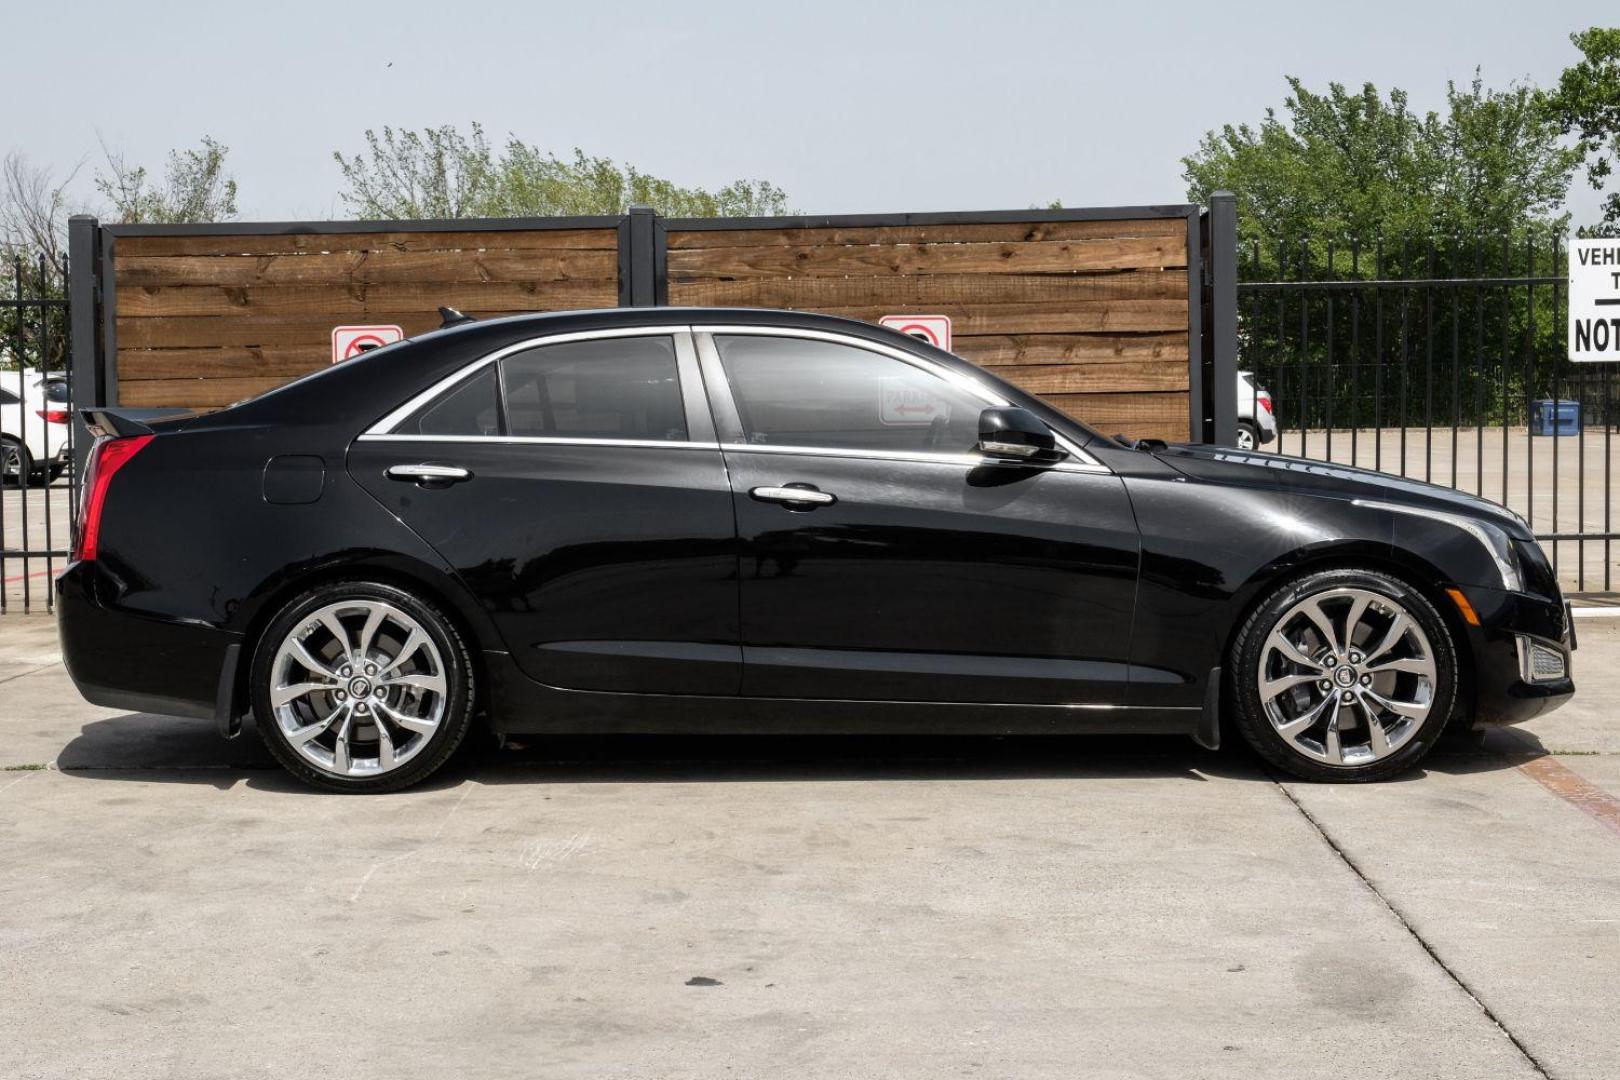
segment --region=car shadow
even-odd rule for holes
[[[1398,782],[1420,780],[1430,774],[1466,776],[1510,769],[1551,753],[1534,733],[1527,729],[1515,727],[1494,727],[1447,735],[1417,768],[1392,779]]]
[[[473,780],[486,785],[569,783],[865,781],[1052,779],[1085,780],[1156,779],[1272,781],[1273,775],[1247,748],[1228,739],[1225,748],[1213,752],[1177,736],[1051,735],[1026,736],[830,735],[592,735],[512,736],[502,745],[481,730],[436,774],[415,790],[450,788]],[[248,721],[237,739],[221,739],[211,722],[133,712],[89,723],[59,752],[54,768],[77,779],[202,784],[226,790],[240,783],[265,791],[300,792],[309,790],[279,767]],[[1399,779],[1417,779],[1430,772],[1459,774],[1507,768],[1544,751],[1527,732],[1511,732],[1516,742],[1504,743],[1493,733],[1448,737],[1422,765]]]

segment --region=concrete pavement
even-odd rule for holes
[[[359,799],[304,791],[275,769],[253,735],[221,743],[206,723],[96,710],[76,698],[56,658],[49,621],[6,617],[0,632],[0,1068],[4,1077],[169,1076],[1079,1077],[1613,1077],[1620,1069],[1620,831],[1603,814],[1620,789],[1620,741],[1609,705],[1620,678],[1620,619],[1583,622],[1576,702],[1524,731],[1447,743],[1426,768],[1397,783],[1349,787],[1274,782],[1244,751],[1205,752],[1180,739],[561,739],[467,754],[429,786],[397,795]]]

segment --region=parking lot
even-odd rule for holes
[[[1583,619],[1574,703],[1526,729],[1449,742],[1407,779],[1361,788],[1277,782],[1240,749],[1211,753],[1173,739],[542,739],[500,751],[482,745],[426,787],[387,797],[344,797],[302,790],[273,766],[253,734],[223,743],[206,722],[127,714],[84,705],[63,673],[48,617],[0,621],[0,903],[0,1076],[21,1077],[204,1075],[810,1077],[1615,1077],[1620,1063],[1620,732],[1610,704],[1620,684],[1620,620]]]

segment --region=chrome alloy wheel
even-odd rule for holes
[[[19,445],[10,442],[0,443],[0,475],[6,480],[21,483],[23,476],[23,454]]]
[[[439,729],[445,715],[449,688],[442,656],[425,628],[407,613],[386,601],[357,599],[330,604],[313,612],[284,637],[271,667],[270,703],[282,738],[304,759],[323,772],[341,777],[360,778],[391,772],[416,757]]]
[[[1437,670],[1429,639],[1413,615],[1396,601],[1373,590],[1341,586],[1308,597],[1291,606],[1274,625],[1263,646],[1257,677],[1260,700],[1272,727],[1296,752],[1315,761],[1338,766],[1359,766],[1388,757],[1406,745],[1424,724],[1435,702]]]

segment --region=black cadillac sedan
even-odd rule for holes
[[[1412,767],[1450,724],[1524,722],[1571,695],[1569,615],[1545,556],[1520,518],[1479,498],[1384,475],[1274,455],[1106,438],[962,359],[871,324],[781,311],[663,308],[563,313],[464,323],[377,350],[221,412],[142,423],[105,409],[88,414],[96,433],[74,561],[57,582],[66,665],[84,697],[99,705],[212,719],[230,736],[248,713],[276,757],[306,782],[347,792],[398,789],[432,774],[477,723],[501,733],[669,731],[718,732],[1184,733],[1212,746],[1233,727],[1271,764],[1309,779],[1370,781]]]

